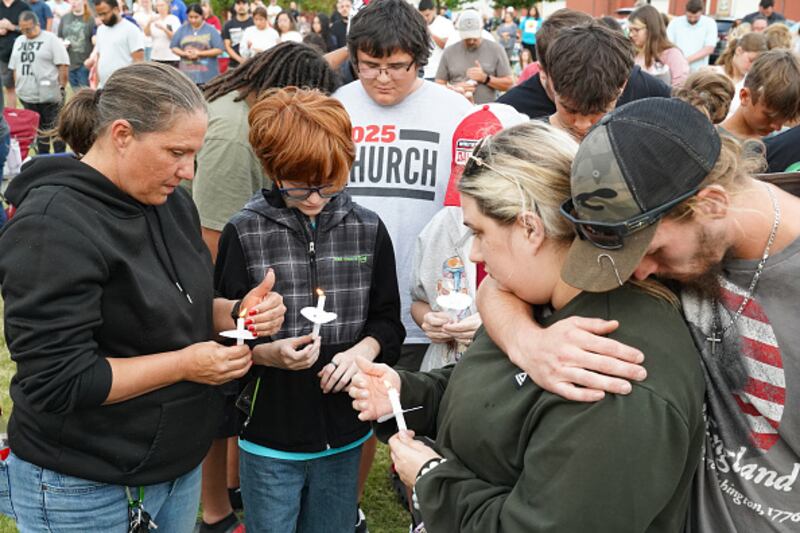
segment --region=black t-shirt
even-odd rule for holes
[[[7,19],[16,26],[19,22],[19,16],[22,12],[31,10],[30,6],[21,0],[14,0],[12,4],[8,7],[2,2],[0,2],[0,19]],[[0,61],[8,63],[12,52],[14,42],[17,37],[21,35],[19,31],[11,31],[0,37]]]
[[[332,24],[330,29],[330,33],[335,39],[337,48],[343,47],[346,45],[347,27],[348,23],[340,17],[337,21]]]
[[[234,17],[225,23],[221,35],[224,41],[226,39],[231,41],[231,45],[234,51],[239,55],[239,48],[243,33],[246,28],[255,25],[251,16],[246,21],[240,21]],[[240,64],[234,58],[230,58],[229,67],[235,67]]]
[[[785,172],[788,167],[795,163],[800,162],[800,126],[796,126],[783,133],[764,139],[764,143],[766,147],[766,157],[768,165],[768,172],[772,173],[781,172]]]
[[[521,113],[525,114],[532,119],[551,115],[556,112],[555,104],[550,99],[545,90],[541,82],[540,74],[538,73],[520,84],[508,91],[499,98],[497,102],[511,106]]]
[[[537,74],[516,87],[513,88],[498,99],[498,102],[512,106],[519,112],[527,115],[532,119],[543,116],[549,116],[556,112],[555,104],[550,99],[542,85],[540,75]],[[617,103],[617,107],[635,100],[651,97],[671,97],[670,87],[661,81],[642,70],[638,65],[634,65],[624,91]]]

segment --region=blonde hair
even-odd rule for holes
[[[471,163],[466,165],[459,184],[460,192],[474,199],[481,213],[505,225],[512,225],[526,211],[533,211],[541,218],[544,229],[545,237],[566,246],[574,240],[576,234],[570,222],[560,214],[560,206],[570,195],[571,168],[578,146],[574,139],[562,130],[540,121],[533,121],[500,131],[497,135],[485,138],[477,147],[471,158]],[[678,299],[668,288],[653,280],[640,281],[631,279],[627,283],[652,296],[666,301],[678,307]]]
[[[731,39],[737,39],[748,33],[752,32],[752,25],[748,22],[743,22],[737,26],[731,28],[727,37],[729,43]]]
[[[716,65],[720,65],[728,76],[732,77],[735,75],[733,61],[736,51],[739,47],[745,52],[756,52],[760,53],[768,50],[766,34],[752,32],[744,34],[737,38],[728,38],[728,43],[726,48],[716,61]]]
[[[776,23],[769,26],[764,32],[766,39],[768,49],[772,50],[777,48],[782,49],[792,49],[792,37],[790,29],[784,24],[780,23]]]
[[[542,220],[546,237],[554,240],[571,241],[574,233],[570,223],[559,214],[560,205],[570,195],[570,175],[571,167],[578,145],[567,133],[543,122],[535,121],[508,128],[493,136],[486,137],[477,147],[459,182],[459,190],[474,199],[483,214],[505,225],[512,225],[525,210],[536,212]]]
[[[730,78],[709,68],[705,68],[691,74],[685,81],[683,87],[672,92],[675,97],[692,105],[707,115],[713,124],[718,124],[724,121],[729,111],[731,102],[735,93],[735,86]]]

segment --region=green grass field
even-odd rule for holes
[[[389,478],[389,459],[388,448],[383,445],[379,445],[377,456],[369,477],[362,503],[362,507],[367,516],[370,533],[402,533],[407,532],[410,521],[409,515],[399,504],[391,488]],[[11,410],[11,403],[8,391],[9,382],[15,370],[14,363],[10,360],[3,332],[3,322],[0,320],[0,404],[5,422]],[[0,514],[0,533],[15,533],[17,530],[12,521]],[[0,300],[0,316],[2,316],[2,300]]]

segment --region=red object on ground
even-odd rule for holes
[[[11,137],[16,138],[20,146],[21,157],[23,162],[28,155],[29,149],[35,138],[39,126],[40,120],[39,114],[31,110],[10,108],[5,108],[3,112],[5,118],[9,125],[11,132]]]

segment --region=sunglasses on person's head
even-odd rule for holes
[[[338,195],[343,190],[331,184],[321,186],[301,187],[282,187],[280,182],[276,181],[277,187],[280,193],[285,197],[295,200],[304,200],[310,197],[315,192],[322,198],[332,198]]]
[[[582,240],[587,240],[597,247],[608,250],[621,249],[624,245],[624,238],[658,222],[666,213],[679,204],[697,193],[700,189],[696,188],[659,207],[631,218],[625,221],[614,223],[581,220],[576,217],[574,205],[572,198],[565,201],[561,206],[560,213],[572,223],[577,234]]]
[[[484,165],[490,168],[479,155],[488,137],[488,135],[479,140],[468,157],[464,165],[464,168],[462,174],[471,174],[479,167]]]

